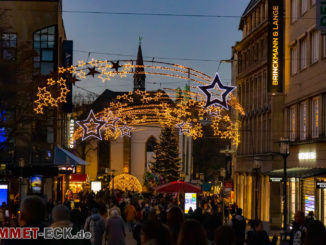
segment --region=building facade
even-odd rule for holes
[[[293,220],[294,214],[297,210],[303,210],[306,214],[310,211],[313,211],[317,219],[326,222],[326,194],[325,189],[317,187],[319,182],[325,181],[326,167],[325,159],[326,155],[325,149],[326,145],[326,51],[326,36],[316,29],[316,0],[286,0],[286,32],[285,67],[286,95],[284,115],[286,121],[285,126],[285,135],[290,141],[290,155],[288,159],[288,164],[289,172],[295,172],[288,181],[289,193],[288,199],[289,205],[289,220]]]
[[[66,36],[61,13],[62,5],[62,0],[52,1],[7,1],[0,2],[1,13],[0,38],[1,71],[0,76],[1,91],[0,108],[0,117],[2,124],[2,135],[0,141],[0,163],[11,169],[18,167],[22,167],[23,178],[20,187],[12,183],[12,193],[19,191],[22,197],[30,192],[28,177],[33,174],[41,174],[43,167],[48,169],[42,173],[46,177],[46,172],[50,172],[48,167],[53,163],[54,146],[59,145],[65,145],[67,137],[64,135],[67,123],[66,116],[60,109],[50,111],[43,117],[37,117],[33,110],[33,103],[39,82],[57,70],[57,67],[63,65],[62,47]],[[44,178],[43,194],[52,199],[52,178]]]
[[[258,218],[267,222],[271,221],[272,225],[279,226],[281,223],[281,202],[279,194],[281,187],[279,183],[275,185],[269,182],[269,178],[265,173],[282,167],[279,155],[274,153],[279,151],[277,142],[282,135],[284,94],[269,94],[268,84],[269,80],[268,51],[269,53],[268,39],[269,17],[269,4],[268,0],[251,0],[241,18],[239,29],[242,31],[242,40],[233,47],[233,56],[238,59],[234,61],[233,70],[233,78],[236,82],[238,99],[245,111],[245,116],[240,117],[241,126],[240,131],[240,143],[238,147],[237,152],[234,169],[234,177],[235,199],[238,206],[242,208],[246,218],[251,219]]]

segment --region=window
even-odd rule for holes
[[[308,7],[308,0],[301,0],[301,15],[302,15],[307,11]]]
[[[304,102],[300,104],[300,138],[301,140],[305,140],[307,137],[307,126],[308,128],[307,121],[307,102]]]
[[[323,57],[326,58],[326,35],[324,35],[322,36],[323,40]]]
[[[14,33],[2,33],[1,38],[1,55],[2,59],[8,60],[12,60],[12,61],[16,59],[17,40],[17,35]]]
[[[316,31],[315,31],[311,33],[311,63],[314,63],[318,61],[319,57],[319,33]]]
[[[307,67],[307,39],[305,38],[300,41],[300,66],[301,70]]]
[[[34,69],[36,74],[48,75],[49,74],[54,71],[55,59],[55,46],[56,34],[56,30],[55,26],[52,26],[45,28],[38,31],[34,32],[34,49],[36,53],[36,55],[34,58]]]
[[[291,141],[295,141],[296,137],[296,106],[292,106],[291,108],[290,106],[290,119],[289,121],[290,125],[289,124],[290,132],[290,139]]]
[[[294,45],[291,49],[291,74],[293,75],[297,73],[298,66],[298,62],[297,47],[295,46]]]
[[[291,12],[291,16],[292,18],[291,17],[292,22],[295,22],[298,18],[298,0],[292,0]]]
[[[317,98],[313,98],[312,103],[312,114],[311,112],[312,118],[312,137],[315,138],[319,137],[319,110],[320,112],[319,105],[319,97],[315,97]]]

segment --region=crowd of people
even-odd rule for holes
[[[190,209],[187,215],[182,209],[182,202],[172,195],[165,194],[145,197],[139,194],[116,192],[108,198],[92,193],[88,193],[82,197],[81,202],[72,204],[68,202],[57,205],[51,202],[46,203],[38,196],[29,196],[22,201],[19,213],[19,227],[37,227],[41,230],[45,227],[70,227],[73,235],[82,230],[92,233],[90,239],[52,240],[45,241],[40,238],[32,242],[36,244],[103,245],[128,245],[127,233],[132,234],[132,238],[137,245],[249,245],[275,245],[277,241],[277,236],[270,239],[260,220],[252,220],[247,223],[242,214],[242,210],[235,205],[223,210],[224,206],[216,196],[199,197],[196,210]],[[289,245],[317,245],[326,244],[326,233],[324,225],[319,221],[314,220],[312,213],[306,218],[303,212],[297,212],[290,236]],[[20,244],[31,244],[29,240],[9,240],[1,240],[1,245]],[[0,208],[0,222],[2,212]]]

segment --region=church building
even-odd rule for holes
[[[119,174],[126,173],[133,175],[142,183],[144,175],[146,169],[149,169],[149,165],[153,158],[155,145],[158,143],[161,130],[160,124],[152,124],[154,125],[136,126],[136,130],[131,132],[131,137],[125,136],[115,140],[105,141],[94,140],[89,143],[92,150],[87,155],[85,160],[90,164],[85,167],[85,171],[90,181],[95,180],[99,176],[113,170],[115,176]],[[193,140],[191,136],[179,135],[177,128],[175,131],[178,141],[181,162],[182,162],[181,177],[187,181],[191,181],[193,161],[192,150]],[[128,93],[128,91],[124,92],[117,92],[106,89],[93,103],[90,108],[96,112],[100,111],[107,107],[118,96]],[[136,67],[134,75],[134,90],[146,91],[145,82],[146,77],[143,67]],[[136,65],[144,66],[141,45],[139,43]]]

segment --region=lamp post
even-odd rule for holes
[[[260,160],[255,159],[254,161],[254,165],[253,170],[255,170],[255,179],[256,177],[255,184],[255,219],[258,220],[258,198],[259,184],[258,186],[259,178],[259,171],[261,167],[261,165]]]
[[[284,241],[286,240],[287,228],[287,158],[289,155],[290,154],[289,149],[289,140],[286,138],[281,138],[279,143],[280,147],[280,153],[283,158],[284,167],[283,174],[283,214],[284,218],[283,222],[284,238],[283,236]]]
[[[222,222],[224,225],[225,220],[224,199],[224,181],[226,176],[226,172],[225,168],[221,168],[220,171],[220,175],[222,179],[221,189],[222,205]]]

